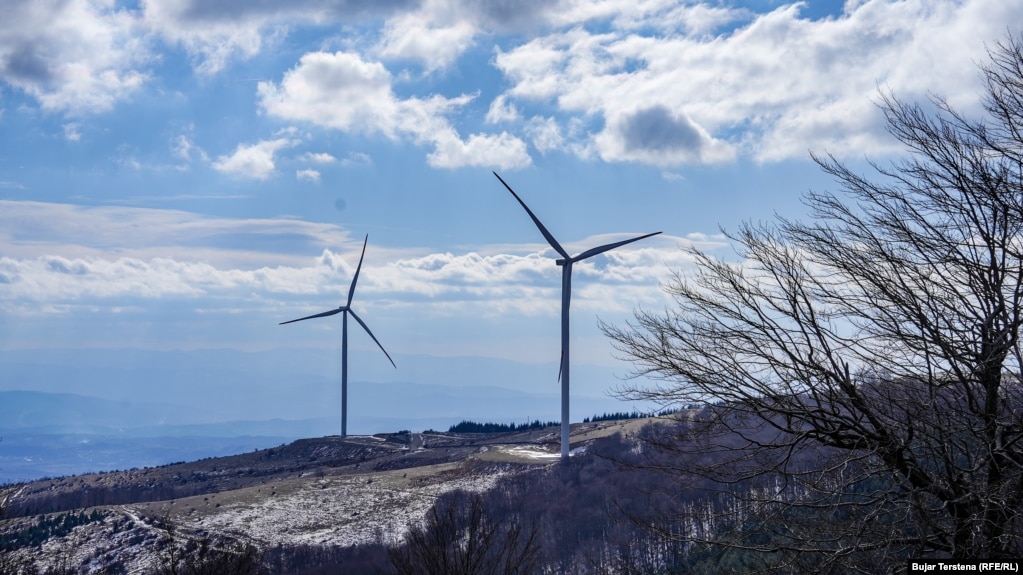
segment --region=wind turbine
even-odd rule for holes
[[[342,397],[341,420],[341,436],[346,438],[347,432],[347,322],[349,312],[363,328],[384,353],[395,368],[395,364],[389,355],[362,319],[351,308],[351,304],[368,241],[367,233],[358,265],[351,283],[346,304],[336,309],[321,313],[280,323],[282,325],[316,318],[332,316],[341,313],[342,317]]]
[[[572,264],[621,246],[662,233],[655,232],[630,239],[600,246],[587,250],[573,257],[563,248],[523,201],[497,173],[493,172],[500,182],[506,187],[525,210],[553,249],[563,257],[556,260],[556,264],[562,267],[562,292],[561,335],[562,349],[559,376],[562,388],[561,421],[561,459],[567,462],[569,457],[569,383],[570,379],[569,340],[569,313],[571,294],[571,280]]]

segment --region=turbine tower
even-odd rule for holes
[[[562,258],[556,260],[556,264],[562,267],[561,360],[559,375],[562,389],[561,418],[561,459],[567,462],[569,457],[569,386],[570,382],[569,337],[569,313],[571,294],[571,280],[572,264],[621,246],[661,233],[660,231],[621,241],[592,248],[572,257],[568,253],[558,242],[523,201],[497,173],[492,172],[516,199],[529,215],[541,233],[552,247]]]
[[[363,327],[367,333],[380,348],[395,368],[397,367],[389,355],[362,319],[351,308],[351,304],[368,241],[367,233],[358,265],[351,283],[346,304],[336,309],[305,317],[280,323],[282,325],[316,318],[332,316],[341,313],[342,317],[342,395],[341,418],[341,437],[347,437],[347,322],[348,313]]]

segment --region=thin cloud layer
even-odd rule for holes
[[[304,266],[281,266],[246,269],[213,266],[207,262],[156,257],[152,259],[46,256],[31,258],[0,257],[0,310],[29,315],[82,306],[112,310],[125,305],[125,300],[192,300],[201,308],[215,301],[231,302],[229,309],[247,302],[250,307],[268,310],[305,305],[310,309],[337,303],[347,289],[358,255],[351,253],[344,259],[328,250]],[[537,256],[481,256],[475,253],[459,254],[444,253],[364,265],[360,273],[360,300],[369,305],[394,308],[418,307],[427,315],[470,318],[473,310],[487,310],[490,317],[511,313],[555,316],[560,305],[560,273],[550,258]],[[574,293],[573,309],[624,313],[638,305],[664,302],[658,283],[669,260],[679,261],[679,255],[668,250],[648,248],[646,264],[613,258],[602,264],[590,263],[578,265],[576,275],[579,291]],[[604,287],[587,287],[601,282]],[[613,289],[615,297],[605,297]]]
[[[125,300],[164,299],[201,302],[208,307],[211,301],[240,302],[263,309],[302,304],[322,307],[324,299],[345,292],[361,252],[361,243],[336,226],[288,220],[225,220],[172,211],[135,208],[86,208],[37,203],[0,201],[4,234],[0,241],[9,255],[0,258],[0,308],[19,315],[67,310],[67,306],[122,307]],[[555,315],[559,305],[560,273],[550,249],[532,251],[527,247],[502,246],[501,253],[430,253],[408,256],[377,248],[360,273],[360,299],[383,307],[404,308],[413,304],[431,309],[429,314],[464,317],[468,309],[487,310],[490,316],[508,313]],[[708,247],[724,247],[719,239],[657,237],[642,247],[631,246],[576,264],[575,273],[580,291],[572,302],[576,309],[625,312],[637,305],[664,301],[658,283],[668,270],[689,265],[690,259],[678,246],[695,242]],[[277,265],[259,265],[234,238],[265,238],[266,245],[300,234],[307,238],[292,253],[280,254]],[[52,225],[48,244],[18,241],[29,226]],[[614,234],[585,238],[580,246],[617,241],[626,235]],[[591,282],[612,285],[617,295],[609,300],[602,289],[584,287]],[[330,243],[317,258],[308,256],[310,247]],[[173,246],[191,245],[186,253]],[[131,246],[123,245],[124,238],[132,238]]]
[[[251,269],[271,264],[296,264],[309,254],[350,245],[348,232],[334,225],[282,218],[244,219],[205,216],[178,210],[104,206],[92,207],[40,202],[0,200],[0,253],[19,260],[58,255],[62,257],[113,259],[124,257],[143,260],[179,257],[186,245],[190,257],[218,267]]]

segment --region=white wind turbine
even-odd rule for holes
[[[571,294],[571,273],[573,264],[588,258],[621,246],[662,233],[655,232],[630,239],[600,246],[587,250],[573,257],[563,248],[523,201],[495,171],[494,174],[522,206],[551,246],[562,258],[556,260],[556,264],[562,267],[562,297],[561,328],[562,352],[559,376],[562,384],[561,425],[561,455],[563,462],[569,459],[569,382],[570,378],[569,343],[569,313]]]
[[[341,419],[341,436],[346,438],[347,432],[347,318],[349,313],[364,328],[367,333],[385,354],[395,368],[395,364],[389,355],[365,323],[351,308],[351,304],[368,241],[367,233],[357,269],[351,283],[346,304],[334,310],[280,323],[282,325],[315,318],[331,316],[342,313],[342,396]]]

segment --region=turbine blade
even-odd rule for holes
[[[566,250],[562,247],[552,235],[523,201],[512,189],[496,172],[492,172],[516,199],[525,210],[548,242],[555,250],[565,258],[569,259],[570,257]]]
[[[656,232],[626,240],[593,248],[583,252],[572,259],[572,261],[580,261],[593,256],[621,246],[662,233],[661,231]]]
[[[334,315],[343,311],[347,308],[341,307],[334,310],[324,312],[301,318],[279,323],[279,325],[283,325],[314,318],[325,317]]]
[[[357,269],[353,277],[348,296],[346,307],[350,306],[352,301],[356,285],[363,260],[365,254],[366,246],[368,242],[368,235],[367,233],[364,240],[364,244]]]
[[[395,368],[396,370],[396,365],[393,360],[365,323],[358,316],[353,310],[349,309],[348,311],[352,316],[365,330],[368,334],[384,353]]]

